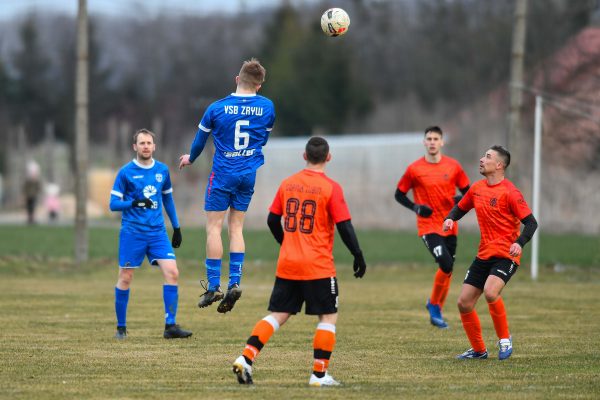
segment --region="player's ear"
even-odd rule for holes
[[[305,151],[303,154],[303,158],[306,162],[307,160],[307,156]]]
[[[326,162],[329,162],[332,158],[332,154],[330,153],[328,153],[326,160]]]
[[[236,86],[237,85],[239,85],[240,78],[239,75],[235,77]]]

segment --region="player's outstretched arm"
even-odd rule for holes
[[[267,224],[272,234],[277,242],[281,245],[283,241],[284,237],[284,232],[281,224],[281,220],[282,216],[270,212],[267,219]]]
[[[339,233],[342,240],[351,253],[354,257],[353,269],[355,278],[361,278],[364,276],[367,267],[354,230],[351,220],[345,220],[347,221],[342,221],[336,224]]]
[[[396,201],[415,212],[418,215],[422,217],[427,217],[431,216],[432,212],[433,212],[431,208],[426,205],[422,205],[413,203],[406,195],[407,194],[396,188],[395,197]]]

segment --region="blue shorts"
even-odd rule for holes
[[[158,265],[157,260],[170,259],[176,259],[172,246],[165,231],[151,232],[134,232],[121,229],[119,239],[119,264],[120,268],[139,268],[146,255],[151,265]]]
[[[256,177],[256,172],[240,175],[219,174],[213,171],[210,175],[206,189],[205,196],[205,211],[224,211],[231,207],[237,210],[245,212],[248,208],[253,194]]]

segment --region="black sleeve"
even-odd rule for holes
[[[415,203],[414,203],[405,195],[407,194],[403,192],[398,189],[396,189],[395,196],[395,200],[407,208],[411,210],[414,210]]]
[[[459,205],[454,205],[454,206],[449,213],[444,219],[444,220],[448,219],[452,219],[453,221],[457,221],[461,219],[463,216],[467,214],[468,213],[464,211],[457,206]]]
[[[470,185],[467,185],[467,186],[463,188],[459,188],[459,191],[463,194],[461,195],[465,195],[469,189],[470,187]]]
[[[269,212],[267,220],[267,224],[272,234],[277,242],[281,245],[284,238],[284,234],[283,229],[281,224],[281,220],[282,216]]]
[[[336,226],[342,240],[353,256],[361,253],[361,251],[351,220],[348,220],[337,223]]]
[[[530,241],[538,226],[538,224],[533,214],[529,214],[529,215],[520,221],[525,225],[519,237],[516,241],[522,248]]]

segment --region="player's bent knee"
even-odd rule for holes
[[[484,290],[484,295],[487,302],[489,303],[493,302],[497,300],[499,296],[499,292],[495,290]]]
[[[463,299],[459,297],[457,304],[458,308],[461,313],[466,313],[472,311],[474,308],[475,304],[473,301],[469,300]]]

